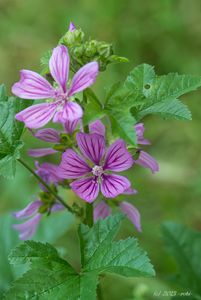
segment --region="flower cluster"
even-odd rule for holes
[[[131,187],[131,181],[124,175],[118,174],[138,165],[148,168],[154,173],[159,170],[158,164],[153,157],[139,147],[135,148],[137,158],[130,153],[124,140],[118,139],[110,144],[106,137],[106,128],[101,119],[89,124],[86,132],[82,124],[83,110],[79,103],[75,102],[75,94],[84,90],[94,83],[99,71],[99,67],[96,61],[89,62],[78,70],[69,84],[70,60],[67,47],[59,44],[53,51],[49,63],[49,69],[51,77],[49,81],[33,71],[24,70],[20,71],[20,81],[13,85],[12,92],[18,97],[26,99],[47,99],[46,102],[30,106],[16,115],[16,119],[23,122],[35,138],[52,144],[52,147],[29,150],[29,156],[40,157],[62,152],[61,162],[58,166],[48,163],[36,164],[36,173],[46,184],[51,185],[57,193],[57,185],[62,184],[71,189],[80,198],[94,206],[94,222],[99,218],[105,218],[111,213],[113,204],[121,211],[127,215],[138,231],[141,231],[140,216],[139,212],[131,203],[124,201],[118,201],[114,199],[120,195],[127,197],[138,192]],[[21,240],[29,238],[34,234],[43,214],[63,209],[64,207],[53,199],[44,185],[40,184],[41,192],[38,198],[21,211],[13,214],[18,219],[29,218],[24,223],[15,225],[14,228],[19,231]],[[144,125],[140,123],[133,126],[136,132],[138,145],[150,145],[149,141],[144,138]],[[44,128],[35,130],[46,125],[50,120],[62,124],[64,131],[59,131],[53,128]],[[69,31],[74,32],[75,26],[71,23]]]

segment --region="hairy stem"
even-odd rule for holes
[[[72,208],[66,204],[62,198],[53,190],[52,189],[41,177],[37,175],[27,163],[20,159],[17,160],[29,171],[29,172],[33,174],[36,179],[45,186],[45,187],[55,198],[57,200],[66,208],[72,213],[74,212]]]

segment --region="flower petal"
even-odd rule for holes
[[[156,160],[150,155],[147,152],[141,151],[140,152],[139,158],[134,162],[137,164],[143,167],[148,168],[152,171],[152,173],[158,172],[159,170],[159,166]]]
[[[40,148],[36,149],[32,149],[28,150],[28,155],[34,157],[41,157],[51,155],[57,153],[57,151],[51,148]]]
[[[121,202],[119,206],[122,212],[125,213],[130,220],[139,232],[143,231],[141,229],[140,214],[138,210],[130,203],[128,202]]]
[[[74,132],[78,124],[81,120],[80,118],[78,119],[76,119],[72,121],[66,121],[63,125],[66,132],[66,133],[71,134]]]
[[[37,161],[35,162],[36,170],[37,175],[41,177],[45,182],[49,184],[49,183],[53,183],[55,184],[62,180],[62,179],[59,175],[59,166],[51,163],[43,163],[40,165]]]
[[[52,212],[61,211],[65,209],[65,208],[62,204],[58,203],[56,203],[52,206],[51,211]]]
[[[141,145],[148,145],[150,144],[149,140],[145,139],[144,138],[144,129],[145,131],[144,125],[143,123],[139,123],[135,125],[135,129],[137,138],[137,143]]]
[[[56,110],[57,106],[57,104],[55,103],[43,103],[45,104],[40,104],[34,105],[23,110],[17,114],[15,115],[16,119],[25,123],[26,127],[31,128],[38,128],[42,127],[48,123],[52,118]]]
[[[71,87],[68,93],[69,96],[71,96],[83,90],[92,85],[95,81],[99,71],[98,63],[96,62],[91,62],[81,67],[78,71],[74,76],[71,83]]]
[[[58,143],[60,142],[60,138],[59,133],[58,131],[52,128],[47,128],[39,130],[37,132],[33,133],[34,136],[39,139],[44,141],[54,143]]]
[[[130,183],[128,179],[126,177],[118,175],[112,174],[104,174],[102,177],[101,190],[102,194],[107,198],[113,198],[121,194],[127,189],[130,187]]]
[[[98,182],[95,177],[90,177],[86,178],[83,178],[75,181],[70,184],[71,187],[74,192],[82,199],[90,203],[94,201],[97,197],[99,192],[99,186]]]
[[[76,30],[76,27],[73,22],[70,22],[68,30],[72,32]]]
[[[70,61],[68,50],[64,45],[60,45],[55,48],[54,49],[51,57],[49,62],[49,66],[51,74],[54,79],[62,88],[64,93],[66,92],[66,87],[68,78]]]
[[[132,189],[131,187],[129,188],[126,190],[125,190],[123,194],[132,195],[134,195],[138,193],[138,191],[136,189]]]
[[[20,81],[16,83],[12,86],[12,93],[17,96],[21,98],[28,99],[39,99],[50,98],[54,97],[55,92],[52,86],[51,86],[49,82],[40,75],[35,72],[27,70],[21,70],[20,73]]]
[[[34,201],[30,203],[23,209],[17,212],[14,212],[13,215],[15,218],[20,219],[26,218],[31,216],[35,213],[36,213],[39,207],[41,206],[42,202],[38,200],[37,200],[35,201]]]
[[[78,133],[76,136],[77,143],[79,148],[84,156],[93,162],[98,166],[105,152],[105,141],[103,136],[96,134],[92,134]]]
[[[107,151],[105,160],[104,169],[106,170],[119,171],[123,171],[129,169],[133,164],[133,160],[131,155],[128,151],[126,147],[126,145],[124,141],[119,139],[110,146]]]
[[[68,179],[75,179],[87,174],[91,171],[91,169],[87,164],[84,159],[73,150],[71,149],[67,149],[63,154],[61,163],[59,167],[59,175],[61,178]]]
[[[103,201],[101,201],[94,209],[93,215],[94,221],[95,223],[98,219],[102,218],[100,219],[105,219],[107,217],[111,214],[111,210],[109,206]]]
[[[42,214],[36,214],[36,215],[27,221],[21,224],[17,224],[13,225],[13,228],[18,231],[19,231],[19,238],[22,240],[30,239],[34,234],[36,230],[42,216]]]
[[[103,123],[99,120],[97,120],[89,124],[89,131],[90,133],[94,133],[102,135],[104,138],[105,136],[105,127]]]
[[[83,114],[83,111],[80,105],[74,102],[72,102],[68,101],[60,111],[57,111],[54,117],[53,121],[56,122],[62,123],[62,124],[66,122],[67,121],[73,121],[82,118]]]

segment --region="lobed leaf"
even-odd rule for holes
[[[92,300],[96,300],[96,288],[98,281],[98,275],[104,272],[110,272],[120,274],[126,276],[153,276],[154,272],[153,268],[144,252],[139,248],[135,239],[131,238],[115,242],[112,241],[115,237],[122,220],[124,217],[119,214],[97,222],[92,228],[82,224],[79,229],[79,234],[81,250],[81,271],[78,273],[63,259],[59,255],[55,248],[48,244],[44,244],[32,241],[25,242],[12,251],[9,257],[12,263],[29,263],[30,269],[20,278],[13,283],[13,285],[6,295],[6,300],[17,299],[38,299],[47,300],[56,299],[60,300],[64,299],[71,300],[84,299]]]

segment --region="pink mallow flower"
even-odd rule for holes
[[[139,157],[136,161],[135,159],[135,164],[137,164],[143,167],[148,168],[153,172],[151,173],[155,173],[159,171],[159,166],[157,161],[150,155],[146,152],[140,149],[139,150]],[[137,143],[140,145],[148,145],[150,144],[149,140],[148,140],[144,138],[144,125],[143,123],[139,123],[135,125],[135,129],[137,137]]]
[[[39,139],[44,141],[56,144],[59,144],[60,142],[60,134],[63,133],[63,132],[52,128],[43,128],[45,129],[41,129],[35,132],[31,131],[34,136]],[[58,151],[49,147],[47,148],[41,148],[29,149],[28,154],[33,157],[41,157],[54,154],[58,152]],[[66,133],[70,135],[74,132],[76,128],[81,121],[81,119],[77,119],[73,121],[67,121],[63,124],[64,130],[64,133]]]
[[[22,220],[27,219],[26,221],[20,224],[15,224],[14,223],[13,228],[19,232],[19,238],[22,240],[26,240],[31,238],[35,233],[43,214],[42,214],[38,212],[39,208],[44,204],[39,200],[35,200],[29,204],[23,209],[17,212],[13,213],[13,216],[17,219]],[[64,208],[61,204],[57,203],[56,203],[51,207],[50,211],[53,212],[63,210]]]
[[[130,220],[133,224],[137,230],[137,231],[141,232],[141,227],[140,214],[136,207],[134,207],[131,203],[124,201],[125,202],[120,202],[118,208],[119,206],[120,211],[124,213]],[[95,206],[93,214],[94,221],[95,223],[99,218],[104,219],[107,217],[111,214],[111,209],[109,205],[103,201],[102,201],[96,206]]]
[[[22,220],[26,219],[26,221],[20,224],[16,224],[12,227],[17,230],[19,233],[19,238],[23,240],[30,239],[35,233],[39,223],[43,215],[39,212],[39,208],[43,205],[43,202],[39,200],[35,200],[29,204],[23,209],[17,212],[13,213],[13,216],[17,219]],[[38,162],[35,162],[36,166],[36,171],[37,175],[41,177],[47,184],[52,184],[57,185],[58,182],[62,180],[57,174],[58,170],[58,166],[55,165],[50,163],[44,163],[40,165],[39,164]],[[50,208],[50,212],[53,212],[62,210],[65,208],[59,203],[55,202],[53,206]],[[43,191],[47,191],[44,185],[40,183],[40,187]]]
[[[72,121],[81,118],[83,114],[81,106],[74,102],[72,102],[72,96],[82,91],[92,85],[95,81],[98,74],[98,62],[90,62],[79,69],[72,79],[70,87],[67,87],[68,77],[69,79],[70,60],[67,47],[60,45],[54,49],[49,62],[50,73],[58,85],[57,87],[52,86],[45,78],[35,72],[27,70],[21,70],[20,75],[20,81],[14,84],[12,88],[13,94],[21,98],[28,99],[43,99],[52,98],[53,102],[48,102],[31,106],[20,112],[16,115],[16,119],[25,123],[28,128],[39,128],[45,125],[53,118],[53,122],[59,122],[63,123],[69,120]]]
[[[89,134],[79,133],[76,136],[77,143],[82,155],[82,156],[73,150],[68,148],[63,154],[60,166],[59,177],[66,179],[77,179],[70,184],[73,191],[82,199],[90,203],[96,199],[100,191],[107,198],[113,198],[121,194],[131,186],[130,182],[126,177],[111,173],[112,172],[120,172],[129,169],[133,164],[133,159],[127,149],[124,141],[120,139],[115,141],[107,150],[105,146],[105,139],[103,135],[103,131],[104,125],[99,121],[98,121],[101,128],[98,126],[102,135],[93,132],[94,128],[91,124]],[[94,122],[93,125],[97,125]],[[97,126],[95,126],[95,127],[97,131]]]

